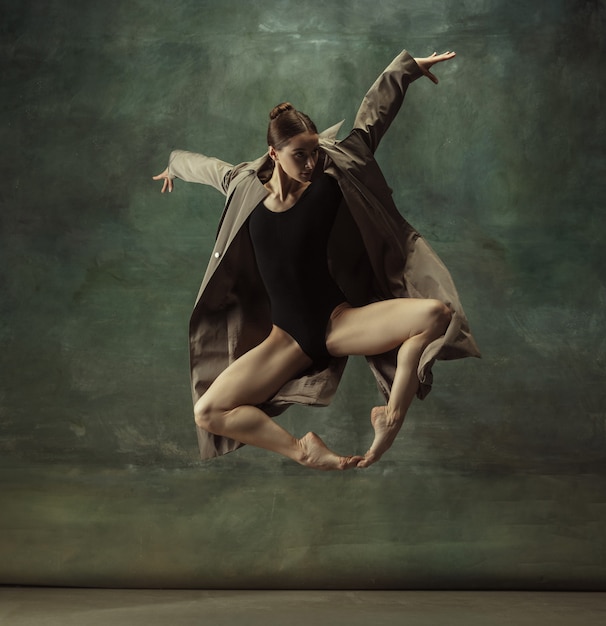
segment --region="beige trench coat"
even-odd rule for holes
[[[344,200],[339,210],[328,250],[331,273],[353,306],[396,297],[436,298],[448,304],[453,310],[452,320],[444,336],[431,343],[423,353],[418,367],[419,397],[423,398],[430,390],[432,381],[431,366],[436,359],[453,359],[479,355],[450,274],[436,254],[419,234],[402,217],[393,202],[391,192],[373,156],[379,142],[401,107],[408,85],[423,74],[411,56],[404,50],[384,71],[365,96],[350,134],[340,142],[335,139],[340,124],[321,134],[320,141],[322,156],[316,172],[325,171],[339,181]],[[227,197],[214,249],[192,313],[189,332],[193,402],[201,397],[218,375],[233,361],[266,338],[271,329],[269,302],[257,270],[247,227],[247,218],[268,193],[263,184],[270,177],[273,163],[267,154],[255,161],[234,166],[214,158],[178,150],[170,156],[169,175],[187,181],[212,185]],[[277,394],[261,407],[271,416],[279,415],[291,403],[325,406],[333,399],[347,359],[335,357],[325,369],[307,372],[283,386]],[[396,356],[394,352],[368,358],[369,365],[386,400],[389,396],[396,366]],[[197,428],[201,457],[205,459],[232,451],[243,444],[224,437],[216,436]]]

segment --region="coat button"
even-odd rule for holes
[[[218,251],[214,253],[214,257],[217,259],[219,259],[221,256],[221,252]]]

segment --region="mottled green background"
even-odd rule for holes
[[[606,588],[605,231],[604,68],[605,2],[584,0],[321,0],[138,0],[1,0],[2,148],[0,270],[0,583],[217,588],[549,588],[602,589]],[[169,197],[150,178],[163,169],[173,146],[203,152],[236,162],[262,154],[267,111],[286,98],[325,127],[345,117],[348,126],[367,87],[403,46],[416,55],[451,48],[458,59],[437,70],[442,82],[417,81],[378,155],[403,212],[450,266],[484,358],[436,365],[434,392],[414,405],[398,441],[380,463],[365,471],[323,475],[252,447],[210,462],[198,462],[188,383],[187,326],[189,313],[209,254],[222,202],[215,190],[180,183]],[[335,403],[326,410],[292,408],[279,421],[300,435],[313,428],[341,453],[364,452],[372,437],[367,414],[378,395],[364,360],[352,359]]]

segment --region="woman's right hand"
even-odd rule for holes
[[[164,180],[163,185],[161,191],[162,194],[167,190],[172,193],[173,187],[173,178],[169,173],[168,166],[162,173],[152,177],[154,181],[155,180]]]

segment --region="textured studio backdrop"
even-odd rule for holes
[[[601,589],[606,588],[606,356],[604,83],[602,79],[606,6],[602,0],[298,0],[107,0],[1,0],[2,184],[0,188],[0,584],[234,588],[470,588]],[[324,475],[252,447],[209,462],[199,462],[188,382],[187,324],[190,311],[209,255],[223,202],[217,191],[179,182],[169,197],[150,178],[164,169],[171,148],[183,148],[238,162],[263,154],[268,111],[288,99],[324,128],[344,118],[348,130],[367,87],[403,47],[416,56],[454,48],[457,60],[436,69],[441,85],[422,79],[411,86],[403,109],[377,152],[399,208],[449,265],[484,358],[436,364],[434,389],[426,400],[414,403],[399,438],[380,463],[366,470]],[[292,408],[278,420],[299,435],[313,428],[339,453],[363,453],[373,437],[367,415],[379,395],[364,360],[352,358],[334,404],[324,409]]]

